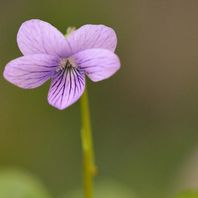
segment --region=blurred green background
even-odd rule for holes
[[[26,0],[8,1],[0,0],[0,55],[1,73],[3,73],[5,64],[12,59],[21,56],[16,44],[16,34],[21,23],[28,19],[37,18],[50,22],[64,33],[68,26],[80,26],[87,23],[100,24],[105,24],[115,29],[118,37],[117,53],[120,57],[122,64],[121,70],[111,79],[97,83],[88,83],[95,145],[99,175],[96,179],[96,186],[109,186],[104,184],[110,183],[109,188],[116,192],[120,190],[121,198],[132,198],[134,193],[138,198],[168,198],[183,189],[198,188],[198,34],[198,27],[197,23],[198,13],[198,1],[194,0],[185,1],[181,0],[98,0],[70,1],[64,0]],[[0,166],[3,167],[24,170],[39,178],[53,196],[58,197],[65,194],[70,198],[81,188],[82,181],[79,102],[64,111],[58,111],[47,104],[47,94],[49,82],[43,86],[34,90],[23,90],[15,87],[0,77]],[[133,193],[128,196],[124,194],[127,190]],[[99,198],[106,198],[102,194]]]

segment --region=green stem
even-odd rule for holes
[[[83,166],[84,178],[84,192],[85,198],[93,198],[93,178],[96,174],[96,168],[94,160],[94,151],[93,146],[92,135],[90,119],[89,105],[88,100],[88,95],[87,90],[86,88],[81,98],[81,116],[82,122],[81,137],[82,141],[83,157],[83,162],[84,168]]]

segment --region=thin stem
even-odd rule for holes
[[[94,160],[94,153],[92,137],[91,125],[90,120],[90,116],[88,98],[88,93],[86,88],[81,98],[81,116],[82,122],[81,137],[82,141],[83,157],[83,162],[84,168],[83,166],[84,178],[84,192],[85,198],[93,198],[93,178],[96,174],[96,168]]]
[[[94,153],[92,137],[91,125],[90,118],[89,106],[87,89],[85,87],[85,90],[80,100],[81,102],[81,114],[82,124],[81,135],[83,154],[83,171],[84,175],[83,179],[84,187],[84,192],[85,198],[93,198],[93,178],[96,174],[97,171],[94,160]],[[73,27],[68,27],[66,32],[65,37],[66,37],[77,28]]]

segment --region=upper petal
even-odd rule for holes
[[[4,72],[4,76],[6,80],[17,86],[22,88],[29,89],[37,87],[41,85],[51,77],[54,73],[60,61],[58,57],[49,55],[37,54],[36,55],[32,55],[20,57],[8,63],[5,68]]]
[[[46,22],[42,21],[38,19],[33,19],[23,23],[20,28],[17,35],[17,42],[19,47],[21,51],[24,55],[37,54],[42,54],[57,55],[61,57],[66,57],[71,54],[71,49],[63,34],[50,24]]]
[[[78,100],[82,94],[84,90],[85,86],[85,79],[84,72],[78,69],[74,68],[65,68],[63,69],[58,71],[54,77],[53,76],[48,96],[48,100],[49,104],[61,110],[66,108]]]
[[[81,69],[83,69],[88,76],[91,80],[96,82],[97,81],[103,80],[110,77],[111,76],[120,68],[120,61],[117,55],[114,53],[108,50],[104,49],[87,49],[89,50],[85,50],[74,55],[73,56],[77,65],[79,65]]]
[[[93,48],[101,48],[108,49],[112,51],[114,51],[116,47],[117,43],[117,38],[115,32],[112,28],[102,25],[85,25],[68,35],[67,40],[69,43],[72,49],[72,52],[73,54],[78,52],[82,50]]]

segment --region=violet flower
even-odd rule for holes
[[[85,74],[94,82],[100,81],[110,77],[120,68],[120,62],[118,57],[114,52],[117,42],[116,34],[113,29],[103,25],[85,25],[74,31],[66,37],[54,27],[48,23],[37,19],[33,19],[23,23],[21,26],[17,35],[17,41],[19,48],[24,56],[18,58],[8,63],[5,68],[4,72],[4,76],[8,81],[21,88],[28,89],[36,88],[44,83],[49,79],[51,79],[51,84],[48,95],[48,100],[49,104],[59,109],[64,109],[79,99],[85,88]]]

